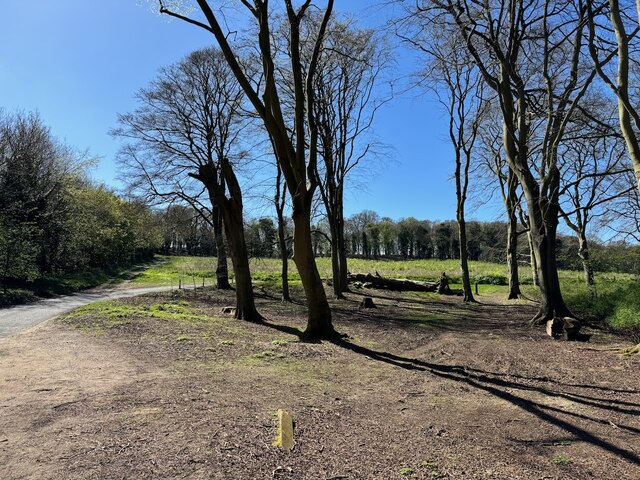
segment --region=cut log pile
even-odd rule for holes
[[[362,288],[383,289],[395,291],[436,292],[445,295],[460,295],[462,291],[452,290],[449,286],[449,280],[444,272],[438,282],[428,282],[414,281],[406,279],[398,279],[383,277],[376,272],[376,275],[368,274],[353,274],[349,273],[347,278],[349,283],[353,283],[356,288]]]

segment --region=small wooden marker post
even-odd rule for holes
[[[293,423],[292,418],[289,413],[281,409],[280,408],[277,412],[278,421],[277,434],[273,445],[281,448],[287,451],[291,451],[294,445],[293,434]]]

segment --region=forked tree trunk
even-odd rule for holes
[[[227,187],[229,191],[228,199],[219,179],[217,170],[211,165],[201,166],[197,175],[190,175],[202,182],[208,190],[210,197],[221,212],[226,236],[228,240],[235,280],[236,294],[236,305],[235,318],[259,323],[262,319],[255,306],[251,275],[249,265],[249,260],[244,233],[242,198],[240,187],[230,165],[226,159],[221,159],[220,161]]]
[[[298,269],[308,303],[308,320],[307,327],[303,335],[303,339],[335,339],[338,335],[331,324],[331,313],[322,281],[318,271],[312,247],[312,237],[310,225],[310,215],[309,210],[296,205],[304,200],[294,197],[293,202],[293,218],[295,231],[294,238],[294,250],[293,259]]]
[[[230,213],[225,224],[225,229],[229,242],[235,279],[236,297],[236,307],[235,318],[259,323],[262,319],[255,306],[252,282],[246,245],[244,234],[244,228],[243,223],[236,220],[234,215]]]
[[[217,289],[223,290],[227,290],[232,288],[229,282],[228,273],[228,267],[225,243],[224,241],[223,224],[222,214],[219,208],[216,206],[213,210],[213,216],[214,232],[217,254],[216,281]]]

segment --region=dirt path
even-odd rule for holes
[[[0,309],[0,339],[5,338],[78,307],[102,300],[130,297],[143,294],[170,290],[170,287],[156,287],[136,288],[128,287],[108,288],[101,287],[70,295],[43,300],[35,303]]]
[[[358,311],[359,294],[333,304],[337,328],[351,336],[341,343],[308,344],[297,341],[304,307],[281,304],[268,292],[257,300],[258,307],[270,321],[265,325],[254,325],[219,316],[220,307],[232,303],[232,293],[183,291],[123,299],[107,310],[98,309],[46,324],[0,342],[0,479],[273,479],[290,480],[442,478],[459,479],[634,480],[640,477],[640,360],[615,354],[620,339],[595,334],[591,343],[558,343],[525,326],[531,306],[463,305],[457,299],[372,293],[377,310]],[[271,446],[275,432],[274,412],[281,407],[291,412],[296,422],[295,449],[289,454]]]

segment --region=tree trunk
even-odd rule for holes
[[[285,225],[283,211],[277,203],[276,207],[278,219],[278,236],[280,255],[282,264],[281,268],[282,290],[282,302],[292,302],[290,295],[288,277],[288,251],[286,242]]]
[[[331,253],[332,275],[333,288],[335,299],[344,299],[341,273],[340,262],[340,254],[338,246],[337,235],[332,227]]]
[[[224,241],[222,213],[216,205],[213,210],[214,233],[217,253],[217,261],[216,274],[217,288],[221,290],[227,290],[232,288],[229,282],[228,273],[228,267],[225,243]]]
[[[236,307],[235,318],[242,319],[253,322],[260,322],[262,319],[255,306],[251,275],[248,256],[244,234],[244,227],[241,216],[238,223],[236,216],[230,212],[235,209],[231,207],[228,215],[225,215],[225,228],[230,248],[235,279],[236,295]]]
[[[618,60],[617,79],[617,86],[614,91],[618,100],[618,113],[621,132],[626,144],[629,156],[631,160],[638,187],[640,190],[640,144],[636,133],[639,121],[638,122],[637,112],[629,97],[629,75],[630,71],[629,40],[620,11],[619,2],[616,0],[609,0],[610,12],[610,19],[616,36],[618,48],[617,51]],[[638,10],[640,13],[640,3],[637,3]]]
[[[536,258],[534,253],[534,249],[533,236],[530,230],[527,234],[528,241],[530,254],[530,265],[532,273],[532,281],[535,286],[539,286],[538,271],[538,267]]]
[[[344,235],[342,226],[343,224],[337,216],[329,215],[328,218],[331,236],[331,252],[332,278],[334,295],[336,299],[345,299],[343,292],[347,291],[346,268],[346,256],[344,250]],[[334,207],[333,211],[338,211]]]
[[[579,241],[578,256],[580,257],[583,267],[585,281],[588,287],[593,287],[595,284],[594,273],[590,258],[588,243],[583,231],[579,236]]]
[[[212,164],[200,166],[198,175],[190,175],[201,181],[207,189],[214,208],[217,207],[221,212],[224,228],[228,241],[234,273],[236,290],[236,307],[235,318],[259,323],[262,319],[255,306],[251,275],[249,265],[249,261],[244,232],[242,196],[239,184],[228,160],[223,158],[220,163],[229,193],[229,199],[226,195],[216,168]]]
[[[517,215],[517,207],[518,203],[517,192],[517,188],[518,184],[516,175],[509,168],[507,182],[507,191],[504,198],[507,212],[508,222],[507,251],[507,259],[509,286],[508,300],[517,299],[521,294],[519,281],[518,260],[517,262],[518,248]]]
[[[308,304],[308,321],[306,330],[303,334],[303,339],[308,340],[333,339],[338,336],[332,325],[332,317],[322,281],[318,271],[312,248],[312,235],[310,225],[310,211],[299,204],[305,201],[300,198],[293,198],[293,218],[295,231],[294,236],[294,252],[293,259],[298,269]]]
[[[515,227],[510,220],[508,228],[507,255],[508,277],[509,285],[508,300],[518,299],[521,293],[519,282],[519,275],[517,257],[518,235]]]
[[[561,292],[556,257],[556,246],[557,216],[548,218],[545,226],[540,215],[530,215],[530,225],[532,233],[533,252],[535,257],[537,267],[536,271],[541,295],[539,311],[531,321],[531,325],[541,325],[556,317],[573,317],[573,315],[565,304]],[[555,222],[551,222],[551,218],[555,218]]]
[[[337,254],[339,261],[339,271],[341,294],[349,291],[347,278],[348,274],[348,270],[347,255],[344,228],[345,223],[344,220],[343,201],[342,188],[339,189],[339,205],[337,206],[336,231]]]
[[[473,296],[470,279],[468,263],[467,241],[466,232],[466,223],[464,217],[464,209],[459,207],[458,210],[458,222],[460,242],[459,243],[459,248],[461,265],[464,301],[467,302],[474,302],[475,300]]]

